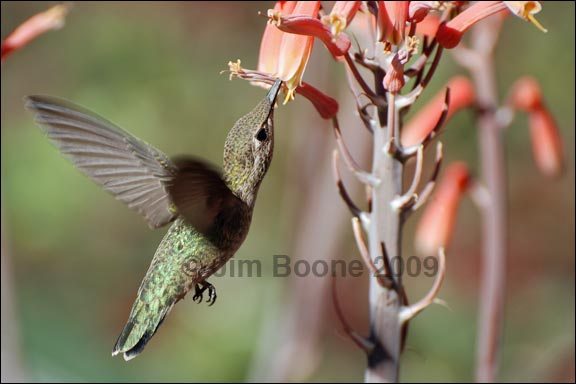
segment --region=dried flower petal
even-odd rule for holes
[[[229,72],[230,73],[229,77],[231,81],[235,77],[241,78],[250,81],[254,85],[260,86],[268,90],[272,84],[273,85],[276,80],[275,76],[268,73],[255,70],[246,69],[242,67],[240,59],[234,62],[229,60],[228,64],[229,70],[225,71],[221,71],[221,73]]]

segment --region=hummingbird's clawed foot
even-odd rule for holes
[[[207,303],[211,306],[215,303],[217,296],[215,287],[211,284],[207,282],[204,283],[207,285],[209,296]]]
[[[192,300],[198,303],[201,303],[203,299],[203,295],[204,291],[208,290],[209,296],[207,302],[211,307],[215,303],[217,296],[215,287],[211,284],[206,281],[195,285],[195,293]]]

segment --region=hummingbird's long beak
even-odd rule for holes
[[[272,106],[274,105],[275,101],[280,89],[281,89],[282,81],[281,79],[277,78],[274,84],[273,84],[266,97]]]

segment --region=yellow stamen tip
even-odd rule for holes
[[[532,14],[529,14],[528,16],[528,20],[531,22],[539,29],[543,32],[546,33],[548,32],[547,29],[544,28]]]

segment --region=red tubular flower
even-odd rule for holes
[[[403,41],[405,36],[406,22],[408,18],[409,5],[410,1],[388,1],[384,3],[388,8],[389,14],[392,18],[392,22],[394,29],[393,38],[392,42],[395,44],[399,44]]]
[[[389,41],[392,33],[393,28],[393,24],[390,16],[389,15],[384,1],[378,1],[378,10],[377,23],[379,34],[378,41],[382,42]]]
[[[2,61],[10,54],[20,48],[21,48],[40,35],[50,30],[61,28],[64,24],[65,17],[68,12],[70,7],[64,4],[59,4],[33,16],[20,25],[2,41],[1,52],[1,57]]]
[[[540,87],[536,79],[529,77],[522,77],[516,81],[512,87],[508,97],[508,105],[514,109],[524,111],[529,114],[529,123],[533,154],[537,166],[544,175],[551,177],[558,176],[563,170],[564,158],[561,138],[555,120],[544,103]]]
[[[495,13],[507,9],[505,4],[501,1],[479,1],[474,4],[451,20],[447,23],[440,26],[436,36],[439,44],[446,48],[453,48],[459,44],[463,35],[468,29],[481,20]]]
[[[445,48],[453,48],[459,44],[464,33],[472,26],[481,20],[500,11],[507,10],[516,16],[533,23],[540,29],[545,32],[547,31],[537,22],[533,15],[541,11],[541,6],[539,2],[535,1],[518,1],[514,2],[506,1],[478,1],[461,13],[447,23],[440,26],[437,35],[438,42]]]
[[[532,146],[535,163],[543,174],[550,177],[555,177],[560,175],[564,168],[564,158],[561,138],[555,120],[547,108],[543,107],[532,111],[529,115],[529,123]]]
[[[280,54],[280,50],[284,33],[277,29],[272,23],[268,23],[266,27],[262,38],[259,55],[258,70],[259,71],[272,74],[277,72],[278,62]],[[280,12],[284,14],[288,14],[292,13],[296,5],[296,1],[277,1],[273,10],[275,12]]]
[[[405,36],[406,22],[408,18],[409,6],[410,1],[378,1],[378,27],[380,32],[379,41],[384,42],[388,41],[394,45],[400,44],[403,40]]]
[[[434,128],[442,112],[445,100],[445,91],[441,91],[403,127],[401,134],[401,142],[404,147],[412,146],[420,143]],[[447,117],[445,121],[447,121],[458,111],[473,104],[475,100],[475,94],[473,85],[465,76],[456,76],[448,82],[447,87],[450,88],[450,100]]]
[[[294,98],[294,93],[297,87],[301,84],[301,80],[312,50],[314,41],[314,37],[287,33],[283,33],[281,42],[279,48],[274,46],[264,45],[274,43],[273,37],[267,41],[263,41],[261,47],[261,61],[268,61],[272,64],[276,59],[277,67],[267,72],[282,79],[286,84],[288,91],[285,102]],[[314,18],[318,15],[320,5],[320,1],[307,2],[301,1],[296,3],[292,11],[294,15],[308,16]],[[268,16],[272,15],[272,20],[283,17],[281,13],[271,11]],[[275,58],[270,59],[271,55],[275,55]],[[285,9],[288,11],[291,6],[289,6]],[[271,22],[276,25],[278,22]]]
[[[329,15],[326,15],[321,18],[322,23],[330,27],[331,34],[335,37],[339,35],[339,33],[346,29],[353,19],[361,5],[361,1],[336,1]]]
[[[468,168],[464,163],[457,162],[450,165],[447,169],[433,197],[420,220],[416,229],[415,238],[415,248],[424,255],[432,255],[437,253],[439,247],[448,247],[453,231],[457,215],[457,211],[460,200],[469,187],[471,178]]]
[[[317,18],[320,7],[320,1],[307,2],[303,1],[297,2],[278,2],[273,10],[269,12],[270,21],[261,44],[259,69],[285,81],[288,90],[285,102],[294,98],[294,92],[298,93],[310,100],[323,118],[329,118],[338,112],[338,105],[336,101],[308,84],[302,83],[302,77],[310,56],[314,41],[314,36],[322,35],[322,40],[329,47],[341,48],[343,40],[348,39],[348,46],[344,49],[349,49],[350,41],[345,34],[340,34],[336,41],[332,43],[332,36],[328,27],[321,23]]]
[[[331,118],[338,110],[338,102],[308,84],[301,81],[313,47],[314,37],[307,34],[300,34],[302,27],[308,31],[320,28],[324,34],[323,40],[329,39],[330,46],[339,47],[344,38],[348,37],[341,33],[334,43],[331,41],[332,35],[328,38],[329,28],[321,23],[317,18],[320,6],[320,1],[299,1],[297,2],[277,2],[274,8],[268,11],[269,23],[266,29],[261,43],[258,70],[250,70],[241,67],[240,60],[228,64],[231,77],[239,77],[250,81],[254,85],[261,86],[267,89],[278,78],[282,79],[285,83],[287,91],[284,103],[294,98],[294,94],[298,93],[310,100],[323,118]],[[289,29],[291,33],[282,32],[282,28]],[[310,20],[314,20],[312,27]]]
[[[429,15],[421,21],[416,24],[416,35],[420,36],[425,35],[431,37],[435,37],[437,33],[440,23],[440,17],[437,15]]]
[[[303,15],[294,14],[290,15],[277,17],[274,15],[271,16],[272,23],[276,25],[279,30],[292,34],[317,37],[323,42],[333,56],[336,58],[345,54],[349,49],[351,44],[350,40],[346,34],[342,33],[334,35],[330,27],[326,25],[316,18]]]
[[[321,92],[316,88],[311,86],[305,82],[304,82],[297,88],[296,92],[307,98],[314,106],[322,118],[328,119],[334,116],[338,112],[339,106],[337,101]]]

